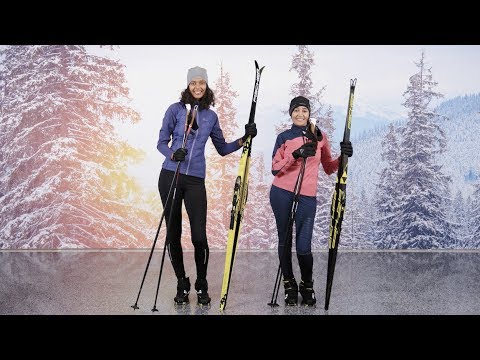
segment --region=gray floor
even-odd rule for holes
[[[219,299],[225,259],[225,252],[211,252],[208,277],[212,303],[210,307],[198,307],[195,293],[190,294],[190,304],[186,306],[175,306],[173,302],[176,283],[168,256],[165,260],[156,306],[158,312],[151,312],[154,305],[162,250],[156,250],[138,301],[139,310],[133,310],[131,306],[135,303],[147,262],[149,251],[128,250],[124,251],[115,250],[81,251],[0,251],[0,315],[257,315],[476,315],[480,314],[480,252],[430,251],[419,252],[405,251],[339,251],[336,266],[329,311],[324,311],[327,252],[314,252],[314,285],[318,301],[316,307],[285,307],[283,301],[283,288],[279,292],[278,301],[280,306],[273,308],[266,304],[271,300],[278,264],[275,251],[250,252],[244,251],[237,252],[230,288],[227,309],[223,312],[219,312]],[[185,252],[186,273],[194,283],[195,275],[192,252]],[[294,270],[298,280],[298,265],[294,256]]]

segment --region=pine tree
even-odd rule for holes
[[[327,175],[320,166],[319,171],[319,176],[317,184],[317,212],[316,214],[312,245],[315,244],[317,248],[324,248],[327,243],[331,218],[331,210],[332,194],[334,190],[337,173]],[[330,108],[324,115],[319,117],[319,121],[317,122],[322,132],[326,133],[330,143],[333,158],[337,157],[338,155],[333,148],[332,144],[332,140],[334,128],[332,114],[333,112]],[[347,190],[349,195],[352,194],[352,190]]]
[[[466,248],[468,241],[468,220],[469,222],[468,210],[465,204],[461,191],[457,191],[457,193],[452,203],[450,215],[451,221],[454,227],[455,233],[455,241],[450,248]]]
[[[244,221],[241,223],[243,228],[239,246],[245,249],[271,249],[276,247],[278,243],[274,216],[270,204],[269,196],[270,192],[270,185],[265,179],[267,174],[263,158],[263,153],[253,154],[251,160],[251,168],[249,174],[248,205],[244,211]]]
[[[480,248],[480,182],[475,185],[475,190],[472,196],[471,217],[470,228],[471,232],[469,244],[471,248]]]
[[[432,90],[437,84],[433,79],[430,68],[426,68],[424,51],[419,62],[415,63],[418,68],[418,72],[411,76],[408,87],[404,94],[406,100],[403,105],[409,109],[407,122],[403,131],[400,144],[402,159],[397,183],[399,194],[399,207],[395,214],[401,226],[395,241],[394,247],[404,249],[409,248],[428,249],[446,247],[452,240],[453,234],[451,225],[447,219],[446,212],[450,201],[449,196],[448,184],[450,179],[442,173],[442,166],[438,164],[438,156],[445,151],[446,143],[444,131],[434,121],[438,115],[430,109],[430,104],[433,99],[443,97]]]
[[[398,216],[399,207],[398,199],[400,195],[399,186],[399,182],[400,176],[399,171],[401,159],[401,154],[394,124],[389,124],[387,133],[382,141],[382,152],[381,157],[385,164],[385,168],[380,170],[379,175],[379,182],[376,186],[375,198],[374,200],[376,219],[376,229],[374,242],[376,247],[382,249],[386,249],[394,247],[395,239],[400,231],[400,226]]]
[[[352,192],[346,199],[346,206],[342,224],[341,235],[342,240],[338,246],[342,248],[359,249],[373,248],[373,244],[371,243],[373,223],[372,222],[372,217],[370,213],[371,206],[370,201],[366,195],[365,190]]]
[[[327,136],[331,137],[335,129],[333,125],[333,119],[332,115],[333,111],[330,105],[324,104],[321,100],[326,87],[324,86],[317,92],[313,94],[313,83],[311,79],[311,68],[315,65],[314,58],[314,53],[309,50],[307,45],[297,45],[298,49],[298,53],[294,54],[292,58],[292,63],[289,71],[295,71],[298,75],[299,81],[291,86],[290,93],[291,97],[303,96],[309,99],[311,107],[311,112],[310,117],[315,120],[322,131],[327,133]],[[292,122],[287,109],[281,112],[287,116],[285,120],[276,126],[276,134],[288,129],[292,126]]]
[[[472,197],[469,195],[464,201],[464,208],[465,220],[464,224],[465,224],[463,240],[462,241],[462,248],[473,248],[472,241],[470,240],[472,240],[474,216],[472,208],[473,208]]]
[[[361,203],[366,204],[360,208],[358,212],[359,214],[354,228],[363,238],[358,236],[357,248],[374,249],[375,247],[374,241],[375,237],[375,230],[374,215],[372,203],[374,199],[369,197],[363,188],[360,192]]]
[[[238,165],[241,154],[240,151],[233,153],[223,157],[218,154],[211,143],[208,145],[208,161],[206,182],[208,194],[208,215],[207,213],[208,225],[207,234],[209,239],[209,243],[212,248],[224,249],[226,245],[232,203],[233,189],[238,169]],[[232,89],[230,82],[230,74],[223,69],[223,65],[220,65],[220,77],[216,80],[214,88],[215,98],[215,107],[219,120],[220,125],[227,142],[235,140],[239,127],[239,121],[236,117],[236,110],[233,103],[234,99],[238,96],[237,92]]]
[[[0,161],[0,175],[4,196],[0,198],[1,217],[0,222],[0,248],[60,248],[135,247],[147,244],[150,229],[154,227],[151,210],[131,205],[143,197],[140,186],[125,173],[128,163],[142,159],[143,153],[131,147],[117,136],[113,125],[115,121],[138,123],[140,115],[128,105],[130,100],[122,63],[103,57],[89,55],[83,46],[67,45],[52,46],[8,46],[1,51],[0,84],[1,101],[0,126],[0,145],[2,149]]]

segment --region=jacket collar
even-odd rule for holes
[[[291,127],[291,129],[295,131],[295,132],[304,133],[302,132],[306,131],[307,127],[308,124],[304,126],[299,126],[293,123]]]

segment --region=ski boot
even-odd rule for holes
[[[302,297],[302,305],[312,306],[316,304],[315,291],[314,293],[313,284],[313,280],[311,281],[307,281],[305,282],[302,280],[299,285],[299,291]]]
[[[298,286],[294,277],[293,279],[284,279],[283,281],[284,285],[285,297],[285,301],[286,305],[290,306],[294,306],[297,305],[298,301]]]
[[[197,279],[195,283],[195,288],[197,292],[197,300],[199,305],[206,305],[210,304],[211,298],[209,297],[208,290],[208,284],[206,279]]]
[[[175,297],[174,298],[174,302],[179,305],[186,304],[190,301],[189,300],[188,296],[191,288],[190,282],[188,277],[182,277],[184,278],[179,278],[177,284],[177,293]]]

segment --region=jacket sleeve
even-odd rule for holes
[[[322,147],[321,160],[322,165],[326,174],[330,175],[331,174],[338,170],[339,164],[339,158],[335,159],[332,159],[331,149],[329,141],[326,135],[324,134],[323,138],[325,142]]]
[[[171,159],[173,152],[168,145],[171,140],[172,134],[174,130],[175,124],[175,116],[171,105],[167,110],[164,116],[161,128],[159,132],[159,137],[157,143],[157,148],[161,154],[163,154],[166,158]]]
[[[218,117],[217,117],[213,127],[210,134],[210,138],[212,139],[212,142],[216,149],[219,155],[224,156],[233,152],[241,148],[238,139],[232,142],[227,143],[224,137],[223,132],[219,124]]]
[[[285,143],[281,137],[277,136],[276,142],[273,150],[272,157],[272,167],[271,171],[274,176],[280,175],[286,172],[291,165],[295,162],[295,159],[291,153],[285,152]]]

